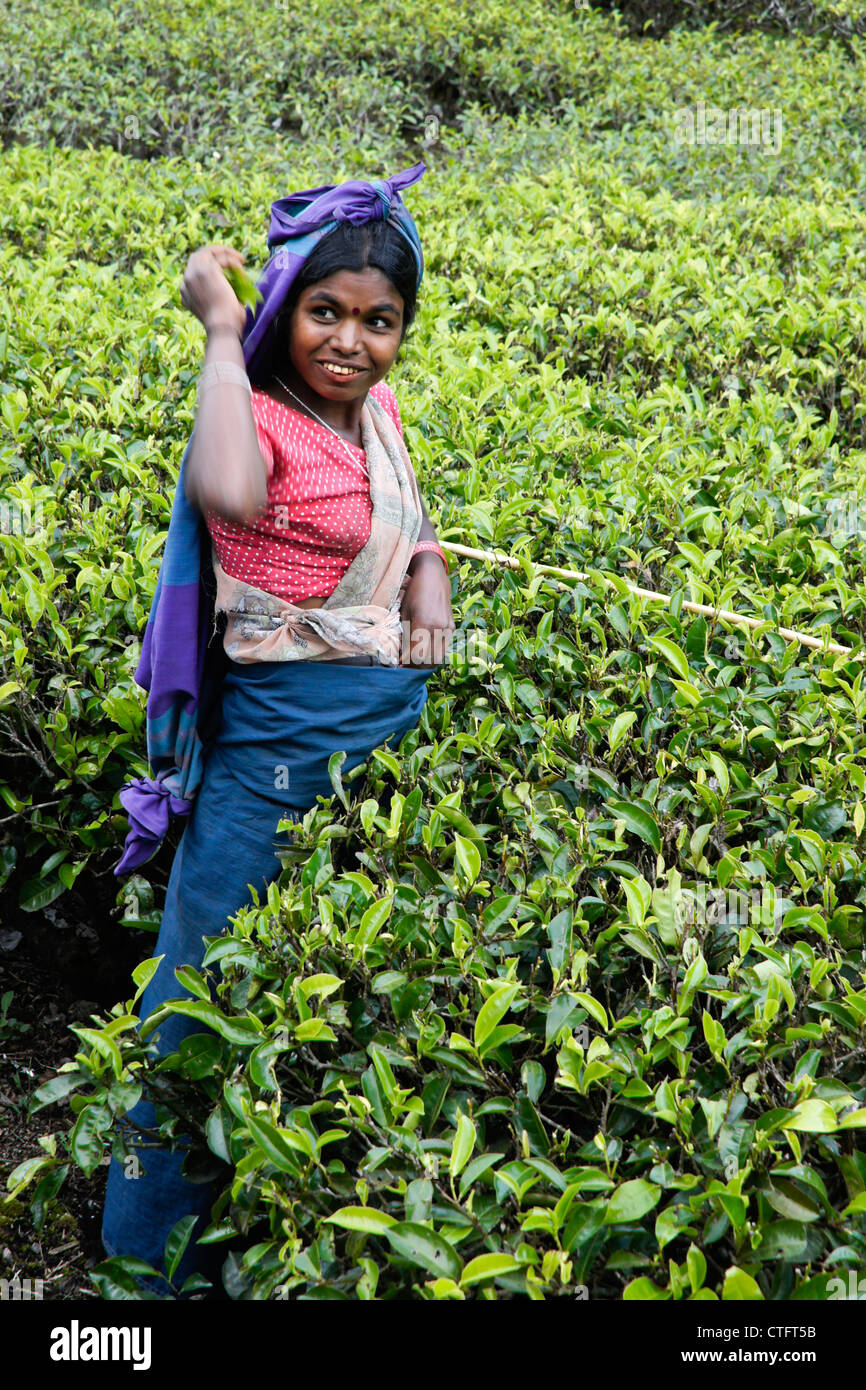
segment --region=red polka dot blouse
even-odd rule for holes
[[[253,526],[232,524],[213,511],[205,511],[205,521],[225,573],[293,603],[314,596],[328,597],[371,534],[372,507],[363,449],[347,444],[313,419],[272,399],[264,392],[253,387],[251,402],[261,452],[268,471],[268,503]],[[389,386],[380,380],[369,391],[387,411],[403,437],[402,425],[396,400]]]

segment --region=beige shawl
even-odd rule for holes
[[[345,655],[375,654],[383,665],[399,665],[402,643],[400,604],[408,565],[421,528],[423,514],[419,490],[407,449],[393,421],[380,403],[368,393],[361,411],[361,431],[369,477],[372,512],[370,538],[349,566],[338,585],[319,608],[304,609],[225,573],[212,546],[212,555],[217,587],[214,611],[228,614],[223,647],[234,662],[326,660]]]

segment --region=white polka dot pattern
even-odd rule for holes
[[[210,510],[203,515],[223,570],[229,575],[292,602],[315,596],[327,597],[333,592],[349,565],[370,538],[372,508],[362,448],[348,445],[302,412],[279,403],[255,387],[250,398],[261,452],[268,471],[268,504],[253,526],[232,524]],[[382,380],[369,391],[383,405],[403,436],[399,410],[392,390]],[[347,448],[357,457],[357,465],[350,461]]]

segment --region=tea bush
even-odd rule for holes
[[[133,1012],[155,961],[135,970],[136,995],[80,1029],[77,1059],[39,1090],[35,1108],[68,1100],[77,1116],[69,1143],[57,1135],[8,1178],[11,1196],[27,1192],[38,1224],[74,1163],[92,1176],[144,1086],[163,1105],[163,1133],[192,1132],[196,1171],[220,1178],[209,1240],[232,1247],[223,1275],[232,1298],[829,1299],[841,1272],[864,1270],[864,949],[864,400],[862,40],[674,28],[661,42],[627,37],[625,19],[561,5],[412,8],[316,5],[273,39],[222,5],[92,7],[91,24],[62,2],[24,47],[33,6],[12,0],[1,78],[0,259],[9,311],[0,339],[0,474],[9,518],[0,547],[1,876],[10,908],[31,913],[109,880],[127,829],[118,787],[146,771],[143,696],[133,680],[183,449],[192,428],[203,335],[176,297],[186,255],[206,241],[231,241],[261,266],[269,203],[289,189],[394,172],[425,156],[430,172],[406,197],[421,230],[427,268],[416,324],[392,376],[420,483],[441,538],[511,552],[519,569],[455,562],[454,615],[476,654],[437,675],[418,728],[362,767],[349,803],[334,760],[334,793],[299,824],[281,881],[211,942],[203,974],[181,971],[176,1004],[214,1029],[156,1066]],[[727,114],[745,102],[772,117],[759,145],[686,140],[700,101]],[[169,844],[115,895],[122,924],[156,931]],[[690,614],[686,600],[740,610],[767,621],[759,634]],[[95,1278],[105,1298],[133,1296],[131,1264],[108,1260]],[[845,657],[784,641],[783,625],[852,647]],[[671,594],[668,608],[633,595],[624,580]],[[565,584],[534,568],[540,561],[584,572]],[[189,1228],[181,1226],[166,1265],[174,1269]]]
[[[853,34],[862,36],[866,30],[866,23],[861,0],[816,0],[783,0],[769,7],[758,0],[617,0],[596,0],[595,8],[603,12],[613,11],[621,16],[629,33],[659,37],[682,25],[702,29],[710,24],[718,32],[745,32],[756,30],[788,34],[802,33],[839,42],[850,52],[849,42]]]

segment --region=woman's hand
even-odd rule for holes
[[[415,558],[412,571],[407,577],[401,603],[401,618],[403,625],[403,647],[400,664],[404,666],[430,666],[444,663],[450,650],[450,635],[455,627],[452,610],[450,579],[440,557],[434,552],[421,552]]]
[[[237,327],[239,338],[243,335],[246,326],[247,310],[240,302],[222,270],[221,266],[234,266],[241,269],[245,258],[242,253],[231,247],[222,245],[210,245],[193,252],[189,257],[181,285],[180,296],[182,304],[200,320],[208,332],[212,326],[226,324]]]

